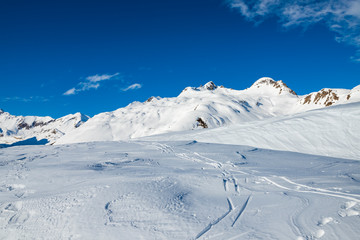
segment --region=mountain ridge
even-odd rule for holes
[[[207,128],[213,128],[254,121],[280,116],[290,115],[315,109],[328,107],[327,101],[313,101],[309,103],[304,101],[309,95],[299,96],[282,81],[277,81],[267,77],[258,79],[251,87],[244,90],[235,90],[216,85],[212,82],[208,82],[204,86],[196,87],[186,87],[177,97],[169,98],[152,97],[144,102],[134,102],[123,108],[111,112],[101,113],[93,117],[80,128],[73,131],[71,135],[65,136],[56,141],[56,144],[95,141],[113,141],[124,140],[159,134]],[[331,105],[335,105],[360,101],[360,92],[351,90],[334,90],[340,97],[334,99]],[[349,99],[342,97],[351,93],[353,97]]]
[[[0,109],[0,143],[10,144],[16,142],[35,137],[39,140],[47,139],[50,144],[57,144],[94,141],[103,141],[124,140],[165,133],[226,126],[248,122],[257,121],[274,117],[290,115],[311,110],[360,101],[360,84],[351,90],[343,89],[333,89],[325,88],[317,92],[310,93],[306,95],[298,95],[281,80],[277,81],[268,77],[263,77],[254,82],[249,88],[242,90],[236,90],[216,85],[211,81],[200,87],[187,87],[176,97],[169,98],[151,97],[145,102],[133,102],[125,107],[109,112],[100,113],[91,118],[80,113],[72,114],[56,119],[49,117],[25,116],[14,116]]]

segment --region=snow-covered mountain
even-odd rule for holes
[[[79,127],[90,118],[80,113],[72,114],[56,119],[49,117],[25,116],[14,116],[7,112],[0,110],[0,143],[5,144],[10,144],[32,138],[36,138],[37,140],[46,139],[49,143],[53,143],[57,139],[75,129]]]
[[[315,109],[336,105],[360,101],[360,85],[351,90],[339,89],[324,89],[319,92],[303,96],[299,96],[284,83],[267,77],[258,79],[250,88],[240,91],[216,86],[212,81],[200,87],[186,87],[179,96],[172,98],[151,97],[145,102],[135,102],[117,110],[96,115],[79,128],[57,140],[56,144],[96,141],[103,141],[124,140],[158,134],[206,128],[212,128],[256,121],[269,118],[290,115]]]
[[[188,87],[178,97],[170,98],[154,97],[143,103],[136,102],[112,112],[100,114],[90,119],[78,113],[58,119],[47,117],[17,117],[1,111],[0,116],[1,140],[13,141],[30,138],[47,139],[52,143],[60,136],[55,144],[87,141],[86,143],[40,146],[24,146],[8,147],[0,150],[0,239],[224,239],[295,239],[299,240],[334,239],[357,239],[360,234],[360,160],[360,147],[360,107],[359,86],[351,90],[337,89],[324,89],[317,93],[299,96],[282,82],[262,77],[249,88],[241,91],[218,87],[212,81],[199,88]],[[147,136],[129,141],[112,141],[131,138]],[[111,140],[107,142],[88,142],[101,140]]]
[[[288,116],[311,110],[360,101],[360,85],[351,90],[341,89],[325,89],[302,96],[298,95],[283,82],[264,77],[256,81],[251,87],[240,91],[218,86],[211,82],[199,87],[187,87],[177,97],[169,98],[152,97],[144,102],[134,102],[123,108],[110,112],[101,113],[90,119],[81,113],[71,114],[58,119],[54,119],[50,117],[22,116],[14,116],[0,109],[0,144],[10,144],[32,138],[36,141],[43,139],[50,144],[55,143],[60,144],[82,142],[124,140],[160,134],[207,128],[214,128],[239,124],[252,123],[266,119],[271,119],[275,117]]]

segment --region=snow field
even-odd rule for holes
[[[9,239],[185,239],[353,239],[360,235],[359,225],[360,195],[358,173],[360,169],[360,162],[350,160],[267,150],[244,146],[201,143],[195,141],[167,142],[134,141],[130,142],[105,142],[50,146],[22,146],[3,149],[0,155],[0,238]]]

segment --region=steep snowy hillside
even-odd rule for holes
[[[62,136],[80,126],[90,118],[80,113],[72,114],[56,119],[49,117],[23,116],[15,116],[0,109],[0,143],[5,144],[10,144],[32,138],[36,138],[37,140],[46,139],[49,143],[53,143],[57,139]]]
[[[120,142],[87,143],[56,146],[24,146],[2,149],[0,156],[0,239],[120,239],[124,240],[143,239],[210,239],[311,240],[354,240],[360,237],[360,162],[349,160],[266,150],[250,147],[192,142],[145,142],[135,141],[130,143]]]
[[[178,133],[172,133],[156,136],[145,137],[144,140],[194,140],[204,142],[227,144],[246,145],[270,149],[298,152],[313,154],[336,157],[348,158],[360,160],[360,102],[358,102],[309,111],[289,116],[276,117],[263,120],[250,122],[204,131],[190,131]]]
[[[217,86],[211,82],[198,88],[186,87],[178,97],[170,98],[151,97],[144,103],[136,102],[112,112],[102,113],[95,116],[88,121],[81,127],[59,139],[56,144],[96,141],[103,141],[122,140],[170,132],[175,132],[203,128],[213,128],[241,123],[246,123],[274,117],[294,114],[328,106],[330,101],[334,105],[352,102],[360,101],[359,87],[349,90],[334,90],[331,94],[331,100],[326,98],[327,94],[319,94],[324,97],[319,97],[315,94],[304,96],[299,96],[284,83],[270,78],[260,78],[250,88],[240,91]],[[333,97],[333,92],[337,93],[337,99]],[[351,97],[342,97],[346,95]]]

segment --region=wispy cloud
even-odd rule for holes
[[[68,90],[64,93],[62,94],[65,95],[74,95],[76,93],[76,89],[74,88],[72,88]]]
[[[285,28],[296,26],[301,26],[305,28],[312,24],[321,22],[326,24],[329,29],[337,34],[336,41],[354,46],[357,50],[355,55],[352,59],[360,62],[360,0],[296,0],[292,1],[284,0],[227,0],[231,8],[237,9],[247,20],[259,23],[268,17],[275,16],[279,17],[280,21]]]
[[[85,80],[78,83],[77,86],[70,89],[63,93],[63,95],[74,95],[80,92],[85,91],[92,89],[97,89],[99,88],[101,84],[99,83],[102,81],[109,80],[120,76],[120,73],[116,73],[111,75],[107,74],[99,75],[98,74],[91,76],[86,77]]]
[[[45,102],[49,101],[49,99],[41,96],[37,96],[23,97],[15,96],[13,97],[6,97],[1,99],[0,101],[3,102]]]
[[[136,84],[133,84],[123,89],[122,90],[122,91],[126,91],[138,89],[142,88],[142,85],[138,83],[134,83]]]
[[[108,80],[114,77],[119,75],[121,73],[116,73],[111,75],[107,74],[99,75],[98,74],[91,76],[86,77],[86,81],[87,80],[90,82],[99,82],[104,80]]]

